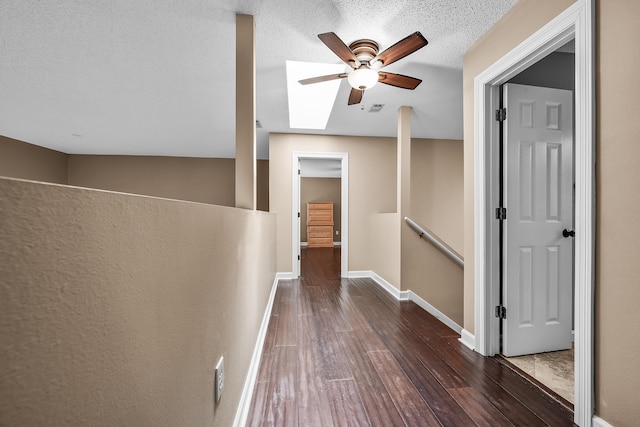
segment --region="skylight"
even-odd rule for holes
[[[325,129],[342,79],[306,85],[301,85],[298,81],[302,79],[345,72],[347,66],[343,64],[332,64],[286,61],[289,114],[290,127],[301,129]]]

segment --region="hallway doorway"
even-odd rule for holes
[[[573,229],[574,215],[574,165],[573,95],[575,84],[574,40],[571,41],[515,76],[502,86],[502,141],[500,145],[503,171],[501,175],[501,205],[506,208],[507,218],[501,221],[502,257],[501,278],[501,304],[509,314],[501,320],[501,354],[523,372],[572,404],[574,400],[573,297],[574,293],[573,269],[574,265]]]
[[[593,243],[595,235],[594,206],[595,193],[594,180],[594,92],[593,17],[594,3],[590,0],[584,0],[575,3],[476,77],[474,81],[474,111],[475,119],[474,138],[475,164],[474,185],[474,238],[475,336],[463,331],[463,338],[483,355],[492,356],[500,352],[499,318],[495,316],[495,307],[499,305],[499,243],[498,222],[495,218],[495,208],[499,206],[496,181],[499,171],[498,153],[495,149],[499,126],[495,120],[495,112],[499,107],[499,87],[511,78],[570,41],[575,39],[575,198],[575,252],[574,261],[575,293],[574,297],[575,341],[575,377],[574,422],[579,425],[591,425],[594,412],[593,402],[594,388],[594,333],[593,329],[594,307],[593,298],[594,276],[594,258]]]
[[[292,233],[292,278],[299,278],[301,271],[301,252],[302,218],[301,195],[301,180],[303,175],[318,178],[340,178],[340,212],[339,216],[340,230],[339,229],[341,252],[340,273],[342,277],[347,277],[348,269],[349,228],[348,219],[348,153],[322,152],[294,152],[292,156]]]

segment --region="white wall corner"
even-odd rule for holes
[[[371,278],[376,282],[387,292],[397,300],[404,301],[409,299],[409,291],[402,291],[380,276],[374,272],[371,272]]]
[[[458,340],[467,347],[472,350],[475,350],[475,336],[465,329],[462,329],[461,334],[461,338]]]
[[[372,278],[373,276],[373,272],[371,271],[349,271],[347,275],[347,278]]]
[[[593,417],[592,424],[593,427],[612,427],[614,426],[603,419],[599,417],[594,415]]]
[[[277,288],[278,282],[284,278],[279,275],[287,275],[291,277],[293,273],[276,273],[272,286],[257,338],[246,379],[236,413],[233,425],[235,427],[245,426],[250,408],[253,391],[258,372],[266,335]]]
[[[439,320],[458,333],[461,334],[463,330],[463,328],[443,313],[416,294],[412,291],[407,291],[409,295],[408,294],[408,299],[412,301]]]

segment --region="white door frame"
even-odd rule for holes
[[[499,104],[499,86],[575,37],[575,182],[576,186],[575,213],[575,322],[575,388],[574,421],[580,426],[591,426],[594,411],[593,364],[594,280],[595,198],[594,171],[594,135],[595,113],[594,86],[594,0],[578,0],[574,4],[475,78],[474,83],[474,228],[475,337],[473,341],[476,351],[487,356],[495,355],[499,350],[498,320],[494,315],[493,307],[498,306],[498,223],[494,215],[498,195],[497,176],[498,171],[497,150],[498,125],[493,114]],[[467,331],[467,340],[471,339]]]
[[[300,222],[296,220],[300,209],[300,176],[298,172],[299,163],[301,159],[330,159],[341,160],[341,271],[341,277],[348,277],[348,250],[349,246],[348,205],[348,153],[330,152],[300,152],[296,151],[292,153],[292,206],[291,216],[292,230],[292,279],[298,278],[300,274],[298,258],[300,242]]]

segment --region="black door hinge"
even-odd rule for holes
[[[506,319],[506,308],[503,306],[500,305],[495,307],[495,317],[502,319]]]
[[[497,209],[496,207],[496,219],[501,220],[506,220],[507,216],[507,212],[506,208],[502,207],[498,207]]]
[[[301,171],[302,170],[298,169],[298,175],[301,175]]]
[[[302,217],[301,216],[301,214],[299,211],[298,213],[298,218]]]
[[[298,260],[299,262],[301,258],[299,254],[298,256]]]
[[[495,113],[495,117],[496,121],[501,122],[505,120],[507,116],[507,112],[506,108],[498,108]]]

